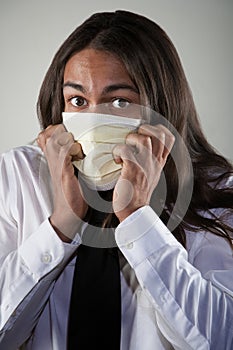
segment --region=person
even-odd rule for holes
[[[191,92],[176,50],[164,30],[151,20],[139,14],[119,10],[114,12],[96,13],[82,23],[65,41],[56,54],[43,81],[38,100],[38,114],[42,129],[34,144],[16,148],[1,155],[0,204],[1,285],[0,348],[5,350],[24,349],[37,349],[55,350],[91,348],[132,350],[173,349],[233,349],[233,259],[232,255],[233,209],[232,165],[208,143],[201,129]],[[106,119],[111,120],[111,115],[124,126],[128,119],[139,119],[139,124],[111,149],[112,164],[118,166],[114,185],[110,188],[102,187],[105,173],[99,175],[101,186],[90,189],[76,165],[88,158],[82,143],[76,137],[77,125],[69,130],[65,121],[66,113],[78,122],[78,128],[98,115],[98,124],[101,119],[98,106],[107,107]],[[115,243],[101,247],[98,240],[92,245],[91,234],[105,232],[105,228],[113,232]],[[144,107],[162,118],[153,117],[145,122],[127,111],[135,110],[132,106]],[[103,259],[98,278],[91,273],[97,273],[98,258]],[[113,259],[113,272],[105,272]],[[101,200],[113,209],[103,210]],[[85,233],[89,226],[95,229],[88,233],[85,245]],[[176,207],[177,195],[181,194],[181,204]],[[165,196],[160,190],[166,181]],[[108,126],[100,124],[99,131]],[[106,278],[101,279],[101,272]],[[81,320],[76,319],[81,313]]]

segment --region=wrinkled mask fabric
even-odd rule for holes
[[[121,143],[125,143],[126,136],[131,132],[136,132],[138,127],[143,123],[142,119],[131,118],[119,116],[96,113],[87,113],[77,112],[73,113],[67,112],[63,112],[63,123],[67,130],[72,133],[76,141],[81,144],[85,157],[83,160],[75,161],[73,162],[74,166],[78,168],[79,174],[86,183],[90,189],[105,191],[114,188],[115,185],[121,173],[122,165],[114,162],[112,151],[116,144]]]

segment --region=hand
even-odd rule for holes
[[[173,135],[167,128],[162,125],[150,126],[152,125],[141,125],[137,133],[131,133],[127,136],[125,144],[120,144],[115,147],[113,153],[115,162],[119,164],[122,163],[122,169],[121,174],[114,189],[113,196],[113,209],[120,222],[124,220],[128,216],[139,208],[145,205],[149,205],[152,194],[158,183],[164,166],[165,166],[169,153],[170,153],[175,141],[175,137]]]
[[[84,155],[80,144],[75,141],[71,133],[67,132],[63,124],[51,125],[39,134],[37,140],[38,144],[44,153],[48,163],[52,181],[54,196],[53,200],[54,208],[53,212],[50,218],[51,223],[59,236],[63,241],[70,242],[80,226],[81,219],[83,219],[87,211],[87,205],[83,198],[82,191],[77,178],[74,173],[73,160],[83,159]]]

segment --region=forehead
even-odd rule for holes
[[[67,63],[65,67],[64,76],[64,80],[71,79],[75,79],[79,78],[87,79],[91,77],[95,78],[104,79],[112,79],[116,80],[124,78],[124,80],[131,80],[128,71],[123,63],[119,58],[114,55],[110,53],[105,51],[88,48],[81,51],[72,56]]]

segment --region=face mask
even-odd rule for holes
[[[75,139],[81,144],[85,157],[83,160],[75,161],[73,162],[74,166],[78,168],[79,174],[87,184],[89,188],[102,191],[112,189],[115,185],[120,175],[122,166],[115,163],[112,153],[113,149],[117,143],[125,143],[125,139],[128,134],[137,130],[137,129],[142,123],[142,119],[138,119],[95,113],[69,113],[63,112],[63,123],[68,131],[72,133]]]

